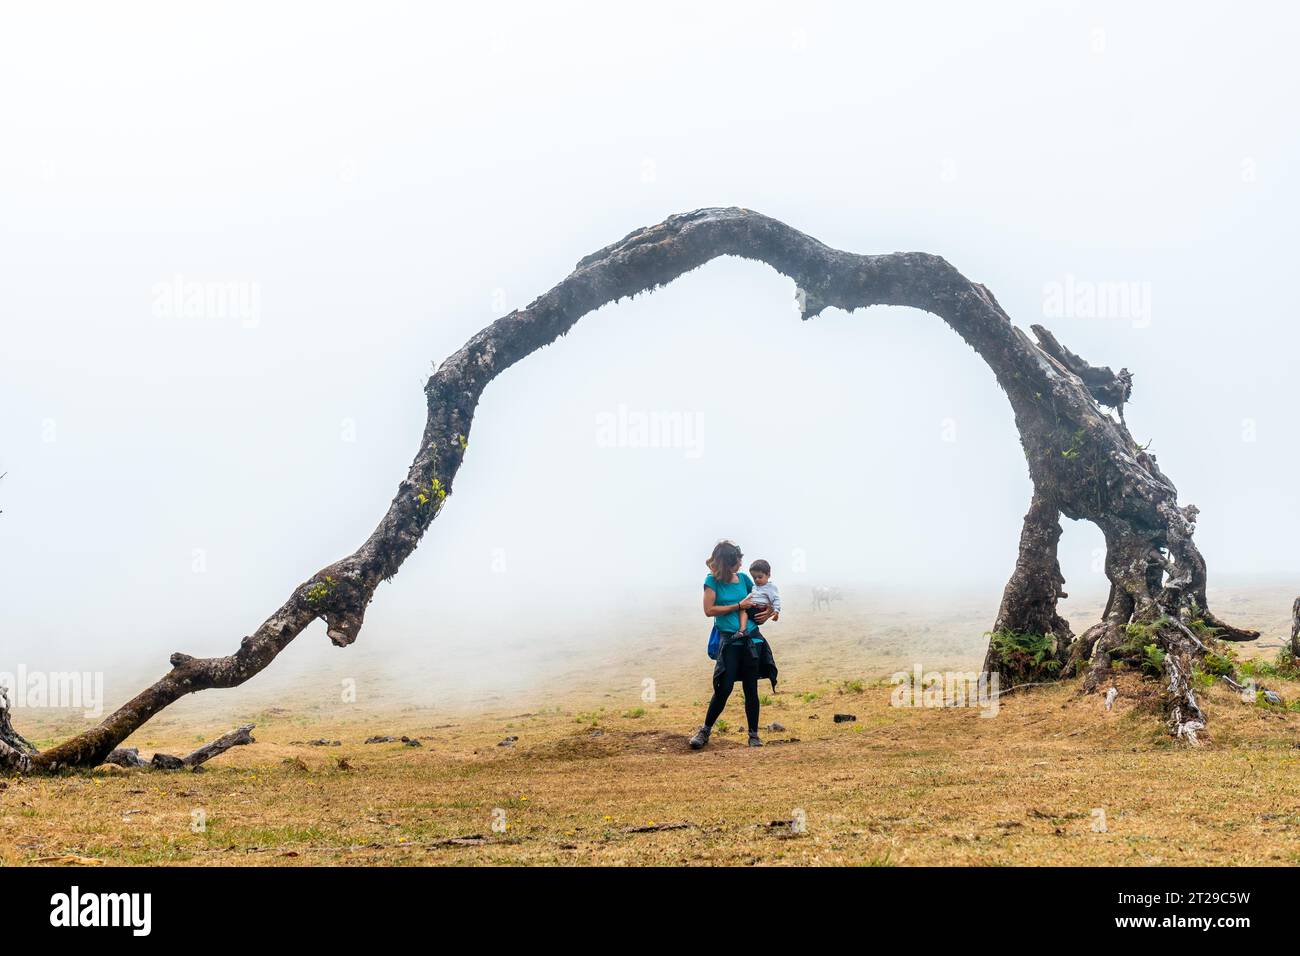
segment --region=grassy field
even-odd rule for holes
[[[732,864],[912,865],[917,864],[1300,864],[1300,713],[1248,704],[1222,684],[1205,693],[1212,733],[1201,749],[1175,745],[1163,734],[1152,685],[1121,673],[1114,709],[1068,685],[1022,691],[1004,698],[994,718],[973,709],[892,707],[889,674],[920,663],[928,670],[978,667],[984,607],[923,620],[853,599],[826,614],[794,613],[770,632],[783,670],[779,694],[765,690],[763,723],[778,722],[762,750],[745,747],[739,687],[723,718],[731,724],[704,752],[689,752],[684,738],[699,723],[710,673],[697,621],[652,646],[621,646],[578,674],[512,691],[494,706],[427,707],[387,699],[366,704],[324,703],[307,693],[209,692],[200,707],[166,713],[129,743],[178,754],[244,721],[256,721],[256,744],[229,751],[197,774],[103,768],[53,779],[10,780],[0,794],[0,859],[4,864],[67,863],[228,865],[451,864],[647,865]],[[1280,592],[1225,596],[1232,620],[1267,628],[1264,642],[1249,652],[1272,656],[1289,603]],[[43,744],[79,726],[70,716],[21,717]],[[1300,698],[1300,684],[1269,681],[1289,702]],[[363,742],[373,735],[406,735],[419,744]]]

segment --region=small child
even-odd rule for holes
[[[758,558],[750,566],[750,574],[755,586],[749,594],[749,609],[756,610],[770,606],[773,611],[772,620],[779,620],[781,601],[777,586],[771,582],[771,568],[769,562]],[[739,629],[742,633],[746,630],[748,615],[743,607],[739,612],[740,625]],[[755,638],[755,643],[760,639]]]

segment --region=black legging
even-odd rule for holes
[[[705,719],[706,726],[712,727],[722,712],[731,694],[735,681],[741,680],[748,728],[752,732],[757,732],[760,708],[758,691],[759,669],[758,660],[743,640],[725,645],[721,652],[720,660],[726,671],[720,683],[715,679],[715,689]]]

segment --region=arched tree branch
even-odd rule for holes
[[[578,319],[603,305],[657,288],[715,258],[731,255],[763,262],[796,281],[803,319],[813,318],[829,305],[849,311],[875,305],[906,306],[937,314],[985,360],[1011,401],[1035,487],[1032,534],[1050,536],[1055,513],[1097,521],[1122,556],[1107,566],[1131,613],[1155,620],[1157,603],[1185,611],[1189,594],[1204,614],[1204,564],[1190,539],[1195,510],[1178,508],[1175,489],[1120,424],[1100,412],[1091,386],[1081,378],[1091,368],[1051,341],[1042,349],[1012,323],[988,289],[969,280],[941,257],[923,253],[860,255],[836,250],[774,219],[743,208],[709,208],[670,217],[582,259],[570,275],[528,305],[493,322],[442,363],[425,386],[428,415],[419,448],[385,515],[361,548],[309,577],[231,656],[202,659],[175,653],[168,673],[87,732],[29,758],[33,770],[96,765],[153,715],[183,696],[203,689],[238,686],[262,670],[315,619],[324,619],[331,642],[344,647],[357,639],[367,606],[380,582],[395,575],[444,505],[462,461],[476,405],[486,385],[518,361],[566,333]],[[1017,573],[1036,594],[1004,602],[1005,627],[1019,631],[1054,613],[1060,583],[1035,580],[1055,562],[1055,540],[1047,547],[1023,544]],[[1161,583],[1157,554],[1165,561],[1168,585]]]

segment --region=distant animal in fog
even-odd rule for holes
[[[843,600],[842,588],[836,587],[815,586],[812,590],[813,594],[813,604],[814,610],[824,608],[829,610],[832,602],[836,600]]]

